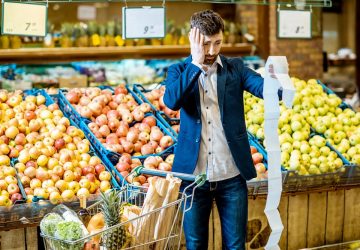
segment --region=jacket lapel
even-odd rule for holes
[[[199,117],[201,117],[200,96],[198,83],[197,85],[196,83],[193,90],[195,95],[196,105]],[[192,57],[191,55],[185,59],[184,64],[184,68],[186,69],[188,65],[192,63]]]
[[[222,56],[220,56],[223,66],[222,68],[219,64],[217,70],[217,83],[218,101],[221,117],[221,120],[223,120],[223,111],[225,92],[226,85],[227,71],[227,65],[226,58],[225,58]]]

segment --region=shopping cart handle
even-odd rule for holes
[[[143,174],[156,176],[165,177],[169,174],[171,174],[175,177],[180,178],[180,179],[185,181],[196,182],[199,186],[203,185],[206,180],[206,174],[194,175],[181,173],[175,172],[164,171],[152,169],[145,168],[144,166],[139,166],[132,170],[131,174],[135,173],[137,176]]]

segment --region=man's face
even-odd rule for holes
[[[223,38],[223,34],[221,30],[220,32],[211,36],[204,36],[204,47],[205,55],[204,64],[207,65],[212,65],[215,61],[220,51],[222,44]]]

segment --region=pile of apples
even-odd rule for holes
[[[145,168],[166,171],[171,171],[174,159],[174,154],[170,154],[166,157],[154,156],[148,156],[142,163],[139,159],[135,158],[131,158],[131,155],[127,154],[123,154],[120,158],[118,162],[115,167],[126,180],[128,182],[138,186],[148,187],[147,177],[149,177],[145,175],[141,175],[137,177],[133,177],[132,175],[129,175],[133,169],[139,166],[143,165]]]
[[[323,134],[328,142],[332,145],[349,161],[356,164],[360,164],[360,113],[354,111],[348,108],[343,109],[338,106],[342,103],[341,99],[334,94],[326,94],[320,85],[313,79],[307,82],[296,79],[294,79],[294,84],[297,90],[294,102],[294,109],[298,112],[302,112],[306,118],[307,122],[312,126],[317,133]]]
[[[70,122],[59,109],[57,104],[45,105],[46,98],[42,95],[28,96],[23,100],[22,92],[9,93],[3,90],[0,93],[1,110],[0,135],[0,166],[9,166],[11,158],[17,158],[15,168],[23,186],[24,186],[28,201],[31,202],[34,196],[39,196],[52,202],[69,201],[76,197],[85,196],[110,189],[111,174],[106,171],[99,158],[90,154],[90,142],[84,138],[84,133],[74,126],[70,126]],[[15,171],[10,171],[8,167],[1,167],[0,176],[13,176]]]
[[[164,94],[166,89],[165,85],[162,85],[160,88],[151,90],[151,91],[144,93],[144,95],[147,99],[156,109],[164,112],[168,117],[173,118],[180,118],[180,111],[176,111],[172,110],[165,105],[163,99]]]
[[[149,115],[144,115],[151,110],[150,104],[144,103],[139,105],[129,93],[123,84],[114,89],[114,94],[108,89],[102,90],[98,88],[76,89],[72,89],[66,94],[66,98],[74,106],[81,116],[92,120],[88,125],[92,133],[96,136],[106,149],[120,154],[127,153],[136,156],[158,153],[163,151],[174,143],[173,139],[169,136],[164,134],[157,125],[156,117]]]
[[[154,89],[149,92],[144,93],[144,95],[147,99],[156,109],[164,112],[168,117],[180,119],[180,110],[176,111],[172,110],[165,105],[163,99],[166,87],[164,85],[157,89]],[[172,124],[172,129],[177,133],[179,133],[180,129],[180,125],[178,124],[174,124],[173,126]]]
[[[360,164],[360,148],[359,144],[360,140],[360,114],[348,109],[342,110],[339,106],[342,100],[334,94],[326,94],[321,86],[314,79],[307,82],[294,78],[292,78],[296,91],[292,109],[286,109],[282,103],[280,107],[280,116],[278,126],[278,130],[281,149],[281,161],[283,166],[288,169],[296,171],[300,174],[306,175],[311,174],[316,174],[335,171],[342,166],[342,160],[322,142],[327,141],[343,154],[345,158],[354,163]],[[249,93],[245,93],[244,98],[244,106],[248,131],[260,139],[264,140],[264,109],[263,100],[253,96]],[[326,141],[320,136],[315,136],[310,139],[311,127],[317,132],[326,136]],[[322,165],[316,159],[328,158]],[[266,139],[262,142],[266,148]]]
[[[263,163],[264,157],[260,152],[258,152],[257,148],[253,146],[250,146],[250,150],[251,152],[252,158],[257,174],[256,180],[262,180],[267,179],[267,175],[268,173],[265,164]]]
[[[21,194],[20,190],[16,176],[16,170],[12,167],[10,165],[10,158],[6,155],[0,155],[0,164],[1,162],[0,169],[0,206],[10,206],[14,204],[17,200],[22,200],[23,198]]]

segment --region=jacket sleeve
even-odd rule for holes
[[[244,87],[245,90],[258,97],[263,99],[263,91],[264,79],[260,74],[249,68],[245,66],[243,62],[241,62],[242,66],[242,75]],[[279,100],[282,100],[282,89],[279,89],[278,92]]]
[[[171,66],[169,68],[167,77],[165,81],[166,86],[166,90],[164,96],[164,102],[166,106],[173,110],[179,110],[183,106],[184,100],[186,100],[189,94],[197,82],[199,77],[201,73],[201,69],[190,62],[185,69],[182,62]]]

